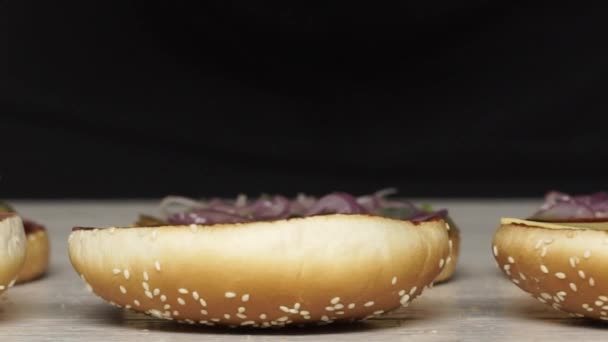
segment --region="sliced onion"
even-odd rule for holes
[[[591,219],[599,217],[608,217],[608,193],[602,192],[592,193],[594,194],[572,196],[561,192],[551,191],[545,197],[545,201],[538,211],[537,211],[530,216],[530,219],[549,221],[569,220],[578,219]]]
[[[190,224],[207,224],[230,223],[235,223],[246,222],[249,220],[245,217],[212,209],[200,209],[193,211],[173,214],[167,218],[168,223],[177,225]]]
[[[410,218],[411,221],[420,222],[438,218],[446,218],[448,214],[448,213],[447,209],[442,209],[440,210],[431,212],[421,211],[420,211],[416,214]]]
[[[355,197],[349,194],[341,192],[336,192],[327,195],[319,199],[315,204],[306,214],[308,216],[322,214],[336,213],[339,214],[360,214],[367,213],[366,209],[358,203]]]
[[[271,199],[259,199],[252,205],[251,210],[251,215],[254,219],[263,220],[275,220],[282,219],[286,218],[290,216],[290,201],[286,198],[282,196],[275,196]]]

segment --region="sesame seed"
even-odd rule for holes
[[[582,270],[578,270],[578,274],[581,279],[585,279],[585,275],[586,276],[584,271]]]
[[[540,248],[540,247],[542,244],[542,240],[537,240],[537,241],[534,248],[536,249]]]
[[[450,264],[451,260],[452,260],[451,256],[448,256],[446,259],[446,265]]]
[[[173,314],[174,316],[178,316],[179,315],[179,311],[175,310],[174,309]]]
[[[526,277],[523,273],[519,272],[519,275],[522,280],[526,280]]]
[[[169,304],[165,304],[163,307],[164,310],[169,310],[171,307],[171,305]]]
[[[344,308],[344,305],[340,303],[335,305],[334,306],[335,309],[340,309]]]
[[[593,277],[590,277],[588,281],[589,281],[589,285],[592,287],[595,286],[595,281]]]
[[[559,272],[555,273],[555,276],[560,279],[565,279],[566,277],[566,275],[562,272]]]
[[[155,260],[155,268],[157,271],[161,271],[160,261],[159,263],[158,259],[156,262]]]
[[[241,326],[252,325],[256,324],[254,323],[256,322],[249,320],[251,321],[246,321],[241,323]]]
[[[344,311],[337,311],[336,314],[339,315],[343,315],[344,313]]]
[[[139,306],[140,306],[140,302],[137,300],[135,300],[133,301],[134,305]]]
[[[547,252],[547,248],[548,247],[544,246],[541,251],[541,257],[545,257]]]
[[[608,297],[606,296],[598,296],[599,299],[603,301],[608,302]]]
[[[153,297],[153,296],[152,292],[148,291],[145,291],[145,295],[149,298],[152,299]]]
[[[570,283],[569,286],[570,287],[572,291],[576,292],[577,291],[577,287],[575,283]]]
[[[122,285],[120,285],[119,288],[121,292],[121,293],[126,294],[127,292],[126,288]]]
[[[206,315],[208,314],[207,310],[203,309],[201,309],[200,312],[201,314]]]
[[[301,306],[301,304],[297,302],[294,304],[294,309],[298,309],[299,310]]]
[[[236,297],[236,294],[233,292],[225,292],[225,297],[228,298],[232,298]]]
[[[263,320],[265,320],[267,317],[267,315],[265,314],[260,314],[259,318]]]
[[[284,312],[288,313],[290,310],[288,307],[284,306],[280,306],[279,309]]]
[[[193,291],[192,294],[193,299],[197,301],[200,297],[197,291]]]
[[[221,320],[218,318],[211,318],[210,320],[214,322],[218,322]]]
[[[340,297],[335,297],[331,299],[330,303],[332,304],[336,304],[340,302]]]
[[[296,314],[299,312],[297,309],[292,309],[294,308],[290,309],[289,308],[289,313]]]
[[[312,319],[311,318],[311,316],[307,315],[302,317],[305,319],[308,320]]]
[[[161,302],[165,302],[167,299],[168,298],[164,295],[161,295],[160,298]]]
[[[410,297],[409,295],[403,295],[405,296],[401,297],[400,302],[402,305],[405,305],[409,303]]]
[[[117,268],[114,268],[112,271],[114,275],[117,275],[121,273],[121,270]]]
[[[561,291],[557,292],[557,295],[561,297],[563,297],[567,295],[568,294],[564,291]]]
[[[369,301],[365,303],[364,306],[366,307],[370,307],[374,305],[374,302],[373,301]]]
[[[416,292],[417,288],[415,285],[410,291],[409,294],[412,295]]]
[[[403,296],[406,292],[406,291],[402,289],[402,291],[401,289],[398,293],[399,296]]]
[[[303,316],[307,316],[310,315],[309,311],[304,311],[306,310],[302,311],[299,313]]]
[[[245,307],[240,307],[236,310],[240,313],[242,313],[246,311]]]
[[[321,320],[323,321],[327,321],[326,322],[330,320],[328,316],[323,315],[322,317],[321,315]]]
[[[585,259],[589,259],[591,255],[591,251],[590,250],[586,250],[583,255],[583,256]]]
[[[123,272],[124,277],[127,281],[128,279],[129,281],[130,275],[129,271],[125,269]]]
[[[125,309],[131,309],[131,305],[127,304],[126,306],[125,304]]]
[[[573,269],[574,268],[576,267],[576,263],[574,257],[570,257],[569,260],[570,265]]]
[[[93,290],[90,284],[86,283],[86,288],[88,292],[93,292]],[[8,287],[10,288],[11,287],[10,283]]]
[[[145,289],[143,290],[149,291],[149,286],[147,282],[142,282],[142,287]]]
[[[207,305],[206,301],[202,298],[200,298],[199,301],[200,305],[204,307],[207,307]]]
[[[518,284],[520,283],[518,279],[514,278],[511,279],[513,283]]]
[[[377,310],[379,311],[374,311],[373,314],[376,315],[380,315],[384,313],[384,311],[382,310]]]
[[[551,295],[545,292],[544,292],[540,294],[542,298],[543,297],[545,299],[551,299],[552,297]]]
[[[278,318],[277,321],[282,322],[289,320],[289,317],[285,316]]]
[[[356,303],[351,303],[348,305],[348,309],[354,309],[356,305],[354,304]]]
[[[603,310],[608,310],[608,305],[605,305],[603,306],[602,307]]]
[[[324,309],[327,311],[333,311],[335,310],[333,306],[328,306]]]
[[[498,255],[498,249],[496,245],[494,245],[493,248],[493,253],[496,258]]]
[[[188,290],[184,288],[180,288],[179,290],[178,288],[178,292],[182,294],[188,294],[189,292]]]
[[[450,252],[451,252],[453,247],[453,243],[451,239],[449,241],[448,239],[448,244]]]
[[[391,284],[394,285],[397,283],[397,278],[398,277],[394,276],[391,281]]]
[[[155,296],[158,296],[160,294],[160,290],[161,289],[155,288],[153,292],[154,297]]]
[[[244,294],[243,296],[242,294],[241,301],[244,302],[248,302],[250,298],[250,295],[248,294]]]
[[[596,300],[594,304],[599,307],[600,307],[604,305],[604,302],[599,300]]]
[[[509,271],[511,267],[511,265],[509,264],[505,264],[503,267],[503,268],[505,271]]]
[[[149,279],[148,274],[145,270],[143,273],[143,277],[145,281],[148,281]]]
[[[535,298],[542,303],[546,303],[546,300],[540,297]]]
[[[178,296],[177,301],[180,305],[184,305],[186,304],[184,299],[180,297],[179,298]]]
[[[5,286],[4,285],[0,285],[0,291],[5,290]]]
[[[508,256],[508,262],[512,264],[516,262],[515,261],[513,257],[512,256]]]
[[[548,268],[544,265],[543,266],[541,263],[540,268],[543,273],[549,273],[549,272]]]
[[[236,315],[238,318],[245,319],[247,318],[247,316],[241,313],[237,313]]]
[[[439,262],[439,268],[443,268],[445,261],[442,257]]]
[[[230,319],[231,316],[228,314],[224,314],[224,318],[226,319]]]

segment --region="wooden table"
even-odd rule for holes
[[[491,252],[490,241],[501,216],[525,216],[534,209],[539,201],[493,200],[439,201],[427,200],[435,205],[449,208],[456,222],[461,226],[463,239],[462,255],[457,274],[451,282],[436,286],[417,299],[408,307],[365,324],[349,325],[332,325],[310,329],[295,328],[275,331],[227,330],[178,324],[124,311],[106,304],[86,290],[83,283],[72,269],[67,256],[66,242],[71,227],[76,225],[95,226],[128,224],[141,212],[153,212],[156,208],[156,202],[134,201],[12,201],[19,211],[48,225],[52,239],[52,253],[51,270],[45,279],[11,288],[0,300],[0,341],[7,341],[280,341],[517,341],[531,340],[572,341],[608,340],[608,325],[568,317],[538,302],[517,288],[497,270]]]

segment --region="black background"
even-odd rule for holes
[[[402,1],[397,4],[309,2],[202,1],[195,4],[179,1],[147,2],[75,1],[40,2],[10,0],[0,4],[0,101],[2,149],[0,196],[16,198],[117,197],[156,197],[168,194],[232,196],[240,192],[320,193],[337,190],[363,193],[394,185],[406,196],[454,196],[469,197],[540,196],[552,188],[575,193],[602,190],[606,186],[606,146],[608,58],[606,9],[582,5],[531,7],[504,1]]]

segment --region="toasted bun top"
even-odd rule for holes
[[[418,223],[365,215],[345,215],[335,214],[292,219],[235,224],[172,226],[89,230],[77,229],[69,237],[69,254],[74,267],[96,294],[111,302],[163,318],[194,321],[210,324],[252,325],[256,326],[288,324],[293,322],[328,321],[339,319],[359,319],[394,309],[407,303],[431,283],[443,268],[448,254],[448,238],[445,221],[440,220]]]
[[[608,231],[604,227],[608,222],[569,222],[565,223],[541,222],[508,218],[504,218],[494,237],[492,249],[497,262],[502,271],[518,286],[542,302],[550,305],[555,309],[577,315],[608,320],[608,274],[605,270],[608,259]]]

